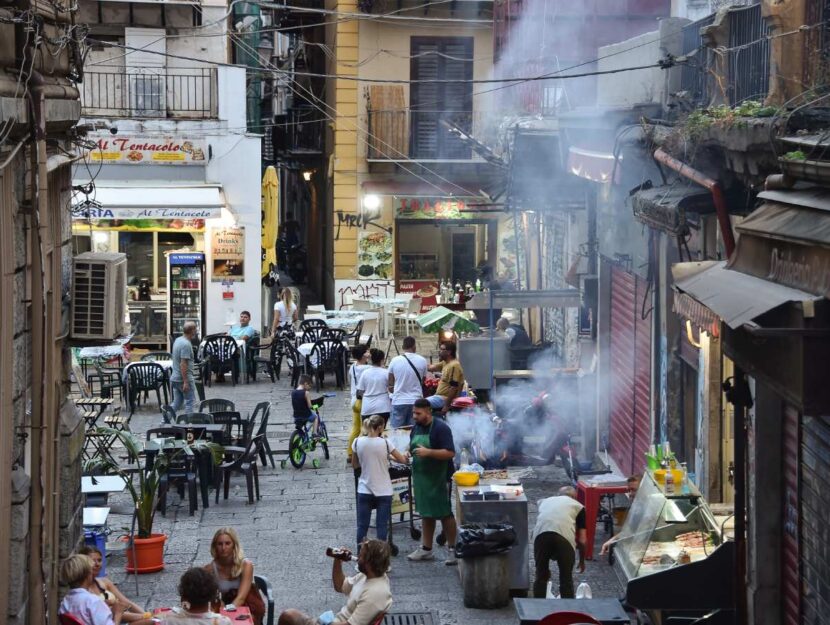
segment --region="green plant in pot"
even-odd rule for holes
[[[148,573],[163,570],[163,551],[166,535],[153,533],[153,524],[159,501],[159,489],[173,459],[180,455],[192,456],[194,452],[210,453],[213,463],[217,465],[222,462],[224,450],[221,445],[208,441],[198,439],[191,441],[167,439],[156,439],[158,452],[153,463],[149,468],[142,466],[142,455],[145,449],[143,441],[129,432],[103,427],[96,428],[99,434],[115,438],[124,446],[129,461],[134,468],[124,468],[109,460],[100,461],[95,467],[120,476],[125,480],[126,488],[133,500],[135,511],[135,533],[127,538],[129,542],[127,550],[127,570],[131,572]],[[172,454],[163,453],[167,450],[172,450]]]

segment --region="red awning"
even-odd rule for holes
[[[466,197],[485,198],[484,194],[480,192],[480,183],[475,181],[457,181],[449,182],[443,181],[431,183],[416,181],[372,180],[361,183],[361,189],[364,194],[386,195],[412,197],[438,197],[457,198]]]

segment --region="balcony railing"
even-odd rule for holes
[[[767,96],[769,88],[770,58],[770,39],[771,29],[764,19],[760,3],[743,8],[732,8],[729,13],[729,50],[727,54],[729,85],[728,92],[730,105],[735,105],[747,100],[763,100]]]
[[[487,116],[483,112],[463,111],[426,112],[404,109],[400,110],[371,110],[367,112],[369,133],[367,138],[368,148],[368,159],[395,161],[411,159],[417,160],[458,161],[478,160],[468,144],[451,131],[449,126],[454,127],[469,135],[486,143]]]
[[[88,116],[114,117],[200,119],[218,117],[217,86],[217,68],[168,68],[160,67],[128,68],[100,66],[93,71],[86,71],[81,90],[82,114]]]
[[[827,84],[830,77],[830,24],[827,19],[830,15],[830,0],[808,0],[805,7],[806,11],[805,22],[809,27],[804,34],[804,84],[806,88],[822,89]]]
[[[709,104],[711,94],[709,89],[710,71],[713,64],[713,53],[712,49],[704,45],[700,30],[714,22],[715,13],[685,26],[682,30],[682,55],[692,57],[694,61],[681,67],[681,90],[687,92],[693,106],[705,106]]]

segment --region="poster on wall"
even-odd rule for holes
[[[437,298],[440,289],[440,285],[439,281],[433,280],[402,280],[399,285],[399,293],[411,293],[414,297],[421,298],[421,312],[426,312],[433,309],[438,305]]]
[[[370,232],[360,231],[358,235],[358,255],[357,274],[360,279],[380,279],[385,280],[392,279],[394,275],[393,252],[393,242],[392,235],[387,232]]]
[[[211,255],[212,259],[211,272],[211,282],[223,282],[227,281],[238,282],[244,282],[244,251],[245,245],[244,228],[240,227],[214,229],[211,234]]]
[[[80,233],[91,230],[95,231],[156,232],[183,232],[194,233],[203,232],[205,227],[205,219],[151,219],[91,219],[87,221],[73,221],[73,231]]]
[[[463,200],[451,198],[424,198],[420,197],[412,198],[396,198],[395,209],[395,217],[399,219],[465,219],[472,218],[474,214],[470,212],[463,212],[467,206]]]
[[[119,134],[115,136],[98,137],[95,148],[89,150],[88,154],[90,162],[99,163],[138,165],[206,165],[206,144],[204,140],[178,137],[159,137],[123,136]]]

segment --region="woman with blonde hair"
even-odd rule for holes
[[[93,582],[87,590],[100,597],[112,608],[117,602],[126,607],[121,617],[121,623],[134,623],[138,625],[151,623],[152,614],[147,612],[135,603],[129,600],[112,581],[105,577],[100,577],[103,561],[103,555],[97,547],[90,545],[85,545],[78,550],[79,554],[88,556],[92,560]]]
[[[246,559],[236,530],[230,527],[225,527],[217,530],[212,540],[210,549],[213,560],[203,568],[207,571],[213,573],[216,578],[222,600],[227,605],[240,606],[244,605],[248,607],[256,625],[261,625],[265,612],[265,604],[259,592],[254,583],[254,567],[252,562]]]
[[[356,469],[360,469],[357,490],[357,543],[359,548],[368,533],[372,509],[376,508],[376,531],[378,540],[385,541],[387,537],[391,515],[391,505],[393,489],[389,473],[389,455],[402,464],[407,462],[405,456],[395,448],[393,444],[382,436],[386,421],[383,416],[377,414],[364,419],[363,427],[367,434],[359,436],[353,443],[352,465]]]
[[[298,319],[298,309],[293,300],[293,294],[290,288],[286,287],[281,291],[279,300],[274,305],[274,314],[271,331],[272,335],[276,335],[278,329],[286,329],[292,326]]]

